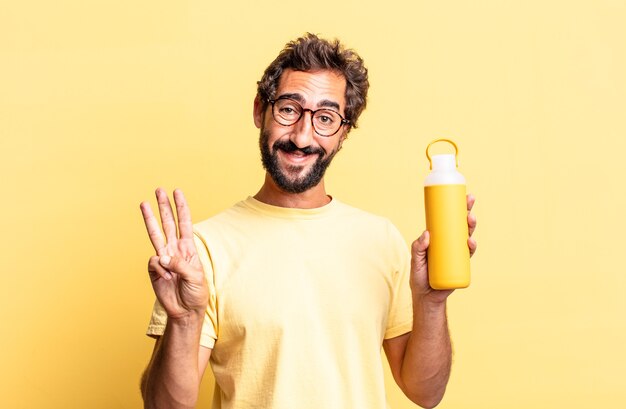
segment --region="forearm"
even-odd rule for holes
[[[402,382],[405,388],[405,393],[415,402],[425,407],[435,407],[443,397],[450,374],[451,362],[451,343],[448,328],[446,313],[446,303],[426,303],[414,298],[413,303],[413,328],[408,341],[402,364],[401,372]]]
[[[199,343],[203,319],[203,315],[195,314],[184,319],[168,320],[166,330],[157,343],[156,350],[150,363],[144,374],[141,387],[145,408],[193,408],[197,400],[200,381],[198,366]]]

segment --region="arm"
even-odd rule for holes
[[[414,299],[414,315],[413,328],[411,332],[392,339],[385,340],[383,346],[391,368],[394,379],[407,397],[417,404],[425,408],[435,407],[443,397],[449,377],[451,364],[451,346],[445,309],[445,302],[439,305],[426,305]]]
[[[141,203],[141,209],[149,236],[157,255],[151,257],[147,267],[154,292],[159,302],[167,314],[167,323],[164,333],[156,342],[152,358],[142,378],[141,388],[145,408],[193,408],[197,400],[200,382],[212,350],[200,346],[200,339],[204,317],[208,302],[208,284],[194,242],[190,212],[181,190],[174,191],[179,225],[175,221],[169,199],[163,189],[157,189],[156,193],[163,232],[148,203]]]
[[[412,245],[411,276],[410,282],[413,306],[413,326],[411,332],[395,338],[385,340],[383,346],[389,361],[391,370],[395,380],[407,397],[420,406],[427,408],[435,407],[443,398],[450,374],[452,352],[446,313],[446,300],[453,290],[433,290],[428,283],[428,277],[426,253],[429,243],[429,235],[426,230]],[[470,212],[474,203],[474,197],[469,195],[467,200],[469,237],[468,244],[471,256],[476,251],[477,243],[471,236],[476,228],[476,219]]]
[[[208,365],[212,349],[199,346],[199,332],[195,330],[196,325],[190,319],[190,322],[172,323],[168,322],[165,332],[155,343],[152,357],[141,379],[141,392],[145,403],[144,407],[148,408],[169,407],[194,407],[199,393],[199,387],[204,373]],[[192,370],[195,366],[198,372]],[[193,352],[197,350],[197,354]]]

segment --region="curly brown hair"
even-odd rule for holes
[[[366,106],[366,101],[369,85],[367,68],[364,66],[362,58],[352,49],[346,49],[337,39],[330,41],[322,39],[315,34],[307,33],[304,36],[288,43],[273,62],[266,69],[261,80],[257,82],[257,95],[266,108],[269,100],[274,98],[282,74],[287,68],[299,71],[330,70],[335,71],[343,75],[346,80],[346,89],[345,96],[346,100],[345,117],[350,121],[349,126],[356,128],[358,118]]]

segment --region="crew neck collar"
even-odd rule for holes
[[[246,206],[267,215],[282,218],[315,218],[324,216],[335,208],[336,208],[339,202],[330,195],[331,200],[330,202],[320,207],[314,208],[292,208],[276,206],[262,202],[251,196],[250,196],[242,202]]]

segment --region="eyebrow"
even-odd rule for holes
[[[317,105],[318,108],[333,108],[340,112],[340,107],[338,103],[331,100],[325,99],[318,102]],[[276,99],[283,98],[289,98],[294,100],[302,104],[304,104],[305,101],[301,94],[297,93],[286,93],[277,97]]]

